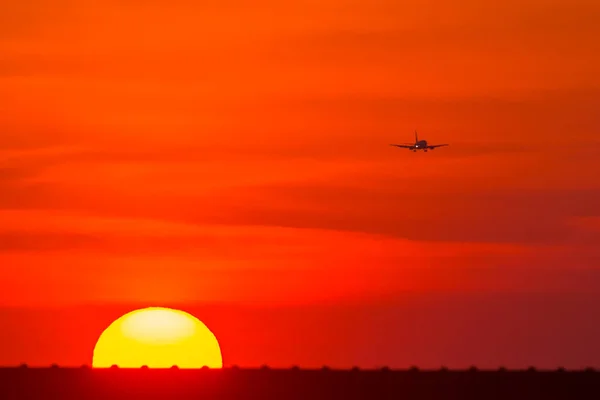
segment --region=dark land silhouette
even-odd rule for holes
[[[0,399],[6,400],[19,399],[43,400],[54,399],[112,399],[116,400],[183,399],[261,399],[265,400],[308,399],[429,399],[433,400],[454,399],[512,399],[516,400],[551,399],[591,399],[600,398],[600,373],[590,369],[579,371],[538,371],[534,369],[515,371],[503,369],[492,371],[481,371],[474,368],[462,371],[445,369],[422,371],[415,369],[395,371],[384,368],[379,370],[337,370],[325,368],[318,370],[257,368],[253,369],[225,368],[220,370],[148,369],[122,369],[63,368],[55,365],[49,368],[32,368],[24,367],[0,369]]]

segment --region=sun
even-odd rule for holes
[[[130,312],[115,320],[100,336],[94,348],[92,366],[96,368],[106,368],[116,365],[122,368],[138,368],[144,366],[151,368],[169,368],[176,365],[180,368],[201,368],[205,366],[212,368],[222,368],[222,356],[218,341],[214,335],[200,320],[185,312],[173,309],[158,307],[151,307]]]

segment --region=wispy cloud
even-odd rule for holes
[[[597,25],[598,5],[590,0],[562,3],[512,1],[491,5],[469,0],[459,6],[446,0],[434,6],[415,1],[312,1],[300,3],[239,0],[229,3],[107,1],[102,3],[36,0],[28,3],[1,1],[0,32],[0,222],[3,256],[33,257],[55,266],[71,257],[70,266],[89,261],[93,254],[116,257],[138,266],[148,261],[146,254],[169,258],[204,257],[222,265],[233,259],[286,261],[296,266],[332,266],[360,259],[363,264],[386,264],[369,283],[382,285],[404,256],[442,268],[445,258],[462,259],[452,266],[493,265],[500,276],[501,265],[564,265],[578,251],[587,256],[594,236],[571,224],[572,218],[598,216],[597,145],[599,94]],[[414,128],[428,141],[452,146],[424,155],[389,147],[389,143],[411,141]],[[14,272],[11,279],[26,286],[23,273]],[[365,286],[354,277],[349,291]],[[557,252],[552,260],[547,253],[553,245]]]

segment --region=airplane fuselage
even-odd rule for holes
[[[415,132],[415,143],[396,144],[392,144],[392,146],[409,149],[411,151],[416,152],[421,149],[423,152],[427,152],[429,150],[433,150],[438,147],[447,146],[449,144],[439,144],[431,145],[425,140],[420,140],[416,131]]]
[[[413,149],[424,149],[426,150],[428,146],[428,142],[425,140],[418,140],[413,147]]]

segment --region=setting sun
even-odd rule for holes
[[[219,344],[215,336],[200,320],[185,312],[172,309],[154,307],[133,311],[117,319],[102,333],[95,346],[92,365],[96,368],[105,368],[116,365],[122,368],[138,368],[142,366],[147,366],[151,368],[168,368],[175,365],[181,368],[201,368],[205,366],[212,368],[222,368],[222,358]]]

